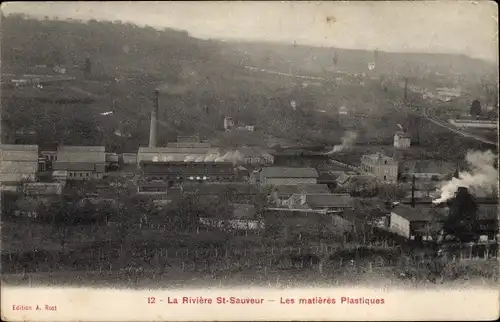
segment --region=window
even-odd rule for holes
[[[384,164],[387,164],[387,160],[386,161],[385,159]]]
[[[384,176],[384,180],[387,180],[387,176],[385,174]]]
[[[79,175],[79,177],[82,177],[83,175],[84,174],[80,172]]]
[[[89,177],[89,173],[86,173],[86,177]]]

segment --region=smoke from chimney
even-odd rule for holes
[[[149,147],[156,147],[157,141],[157,119],[159,107],[159,91],[157,88],[154,92],[155,96],[155,103],[151,112],[150,136],[149,141]]]
[[[327,154],[331,154],[339,152],[350,149],[355,143],[355,142],[357,138],[357,132],[348,131],[347,132],[346,131],[341,139],[341,145],[335,145],[332,150],[326,153]]]
[[[245,161],[244,160],[244,156],[238,151],[228,151],[222,156],[218,157],[213,161],[218,162],[231,162],[234,164]]]
[[[467,188],[473,195],[482,194],[491,194],[498,191],[498,171],[494,166],[495,158],[496,156],[489,150],[485,152],[477,151],[469,151],[466,156],[466,160],[469,165],[469,171],[460,172],[457,178],[453,178],[449,181],[444,183],[440,188],[440,197],[432,202],[435,204],[442,203],[452,198],[453,198],[459,187]]]

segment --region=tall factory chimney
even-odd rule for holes
[[[150,135],[149,142],[149,147],[156,147],[157,141],[157,121],[159,106],[159,91],[157,88],[154,92],[155,97],[155,101],[151,114]]]

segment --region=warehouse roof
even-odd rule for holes
[[[298,184],[297,187],[299,192],[309,194],[317,194],[330,193],[330,191],[327,185],[323,184]]]
[[[306,203],[312,208],[334,207],[337,208],[348,208],[353,206],[353,198],[348,194],[332,194],[312,194],[306,195]]]
[[[404,171],[410,173],[429,173],[446,174],[453,173],[457,168],[451,163],[442,161],[430,160],[417,160],[405,162],[404,167]]]
[[[34,151],[38,152],[38,145],[16,145],[4,144],[0,144],[0,151],[4,151],[2,150],[9,151]]]
[[[264,167],[261,172],[261,177],[282,178],[318,178],[318,172],[313,168],[298,168],[276,167]]]
[[[105,147],[103,146],[59,146],[57,150],[59,151],[57,152],[105,152]]]
[[[219,152],[219,148],[205,148],[207,147],[199,148],[201,147],[193,148],[183,148],[161,147],[157,147],[153,148],[147,147],[139,147],[138,152],[139,154],[150,153],[154,154],[154,153],[177,154],[175,153],[184,154],[208,154],[212,153],[214,154]]]
[[[395,208],[390,209],[390,212],[392,212],[408,220],[409,221],[427,221],[431,220],[432,216],[430,212],[428,211],[424,211],[421,209],[414,208],[407,206],[399,204],[394,207]]]
[[[277,185],[272,188],[272,189],[280,195],[285,195],[283,196],[291,195],[298,192],[298,188],[297,185]]]

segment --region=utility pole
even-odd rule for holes
[[[411,204],[412,208],[415,208],[416,205],[415,200],[415,181],[416,179],[414,174],[412,177],[412,187]]]
[[[408,81],[408,77],[405,77],[404,93],[404,102],[405,106],[407,102],[407,95]]]

